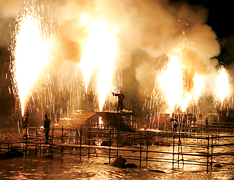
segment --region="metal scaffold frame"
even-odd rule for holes
[[[25,140],[19,139],[14,139],[0,140],[0,150],[1,154],[12,149],[16,148],[25,152],[34,151],[40,154],[49,152],[52,156],[60,154],[62,158],[65,154],[74,155],[78,155],[81,162],[83,155],[89,158],[94,157],[109,158],[109,164],[111,164],[112,159],[121,156],[130,161],[139,162],[139,166],[141,167],[144,161],[146,166],[149,162],[158,163],[162,162],[165,163],[171,163],[173,171],[176,167],[176,163],[178,165],[178,169],[186,165],[194,165],[205,166],[207,172],[212,171],[212,164],[217,163],[214,158],[222,156],[234,156],[233,152],[214,153],[214,149],[217,147],[234,146],[234,143],[230,143],[230,141],[234,136],[211,135],[194,133],[167,132],[163,131],[159,132],[144,131],[130,132],[123,132],[111,129],[81,128],[74,129],[56,128],[53,127],[50,134],[50,144],[44,144],[45,140],[43,135],[39,133],[40,128],[36,127],[31,127],[30,130],[29,138]],[[169,151],[158,151],[157,146],[164,146],[168,147]],[[187,152],[185,149],[192,146],[194,152]],[[193,157],[193,161],[187,159],[187,157]],[[102,150],[102,153],[98,153],[97,150]],[[162,157],[166,154],[168,158]],[[229,143],[222,143],[224,140]],[[152,147],[152,143],[156,146]]]

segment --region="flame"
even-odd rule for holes
[[[99,129],[104,129],[104,124],[103,120],[101,116],[99,116],[98,121]]]
[[[183,92],[183,75],[181,59],[181,52],[178,46],[170,55],[169,53],[169,62],[165,70],[161,76],[160,79],[160,86],[166,96],[167,101],[171,112],[175,106],[180,100]]]
[[[80,63],[80,67],[82,71],[85,83],[85,89],[87,93],[88,84],[92,75],[94,71],[97,71],[96,75],[98,95],[99,97],[99,110],[101,111],[105,102],[106,94],[111,91],[112,87],[112,80],[114,72],[114,63],[116,59],[117,51],[117,44],[116,40],[115,33],[109,31],[106,25],[103,21],[99,21],[99,22],[91,24],[89,30],[89,35],[83,47],[82,58]]]
[[[219,74],[216,81],[216,89],[219,99],[220,97],[221,103],[222,104],[223,102],[225,97],[229,95],[230,89],[228,77],[228,75],[225,68],[223,67],[222,66],[219,70]]]
[[[14,43],[13,47],[12,54],[14,58],[13,66],[13,73],[14,81],[17,86],[17,92],[20,98],[22,117],[27,105],[27,99],[34,84],[38,77],[40,76],[43,69],[48,60],[48,45],[46,39],[47,35],[42,29],[43,25],[42,22],[42,18],[35,9],[38,8],[34,5],[32,5],[28,8],[25,8],[21,15],[17,17],[16,22],[15,34]]]
[[[182,112],[185,112],[187,107],[188,107],[190,100],[191,102],[192,94],[188,92],[186,94],[185,92],[184,99],[183,97],[180,101],[180,105],[182,109]]]
[[[194,81],[194,94],[196,102],[197,105],[198,98],[200,95],[204,87],[205,83],[203,77],[198,75],[199,74],[195,74],[193,81]]]

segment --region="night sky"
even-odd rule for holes
[[[232,0],[217,0],[210,2],[212,1],[205,0],[204,2],[204,6],[208,8],[209,8],[209,13],[208,20],[207,24],[211,26],[216,33],[219,39],[219,41],[221,45],[221,52],[218,58],[222,62],[227,65],[231,65],[234,61],[234,9],[234,1]]]
[[[234,33],[234,1],[232,0],[214,0],[216,1],[212,1],[212,3],[208,3],[211,1],[205,1],[204,6],[208,8],[209,8],[209,13],[208,20],[207,24],[211,26],[216,33],[219,38],[229,38],[227,37]]]
[[[180,2],[185,2],[191,5],[196,5],[203,6],[208,10],[208,14],[207,25],[211,26],[213,30],[216,34],[219,42],[221,46],[221,52],[219,56],[217,57],[219,61],[219,62],[223,62],[227,66],[232,64],[234,61],[234,8],[234,1],[232,0],[185,0]],[[173,2],[178,2],[176,1],[170,1]]]
[[[180,2],[185,2],[191,5],[200,5],[205,7],[208,11],[208,15],[207,24],[212,27],[213,30],[215,31],[218,38],[226,38],[232,34],[234,34],[234,1],[232,0],[183,0]],[[173,2],[179,2],[177,1],[170,1]]]

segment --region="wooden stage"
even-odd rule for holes
[[[68,130],[75,129],[73,130],[80,128],[89,128],[114,129],[118,131],[131,132],[136,132],[135,128],[134,127],[135,123],[135,119],[131,116],[134,116],[133,113],[126,113],[106,112],[93,112],[79,111],[74,112],[71,116],[66,118],[62,118],[58,123],[59,124],[54,124],[54,130],[59,129],[64,129],[62,130],[70,129]],[[103,124],[100,124],[100,116],[102,121]]]
[[[58,123],[59,124],[54,124],[54,128],[61,128],[63,127],[65,129],[76,129],[76,128],[81,126],[86,121],[92,117],[97,113],[95,112],[91,112],[79,111],[77,112],[72,114],[72,116],[66,118],[62,118]]]

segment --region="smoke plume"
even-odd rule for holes
[[[185,45],[181,50],[184,56],[183,62],[190,75],[196,73],[204,75],[211,74],[214,70],[217,64],[217,59],[212,58],[220,54],[220,47],[216,36],[211,27],[205,24],[207,19],[208,12],[203,6],[193,6],[183,3],[172,3],[168,0],[88,0],[38,0],[37,3],[43,3],[45,7],[49,7],[53,13],[53,19],[57,28],[60,33],[54,36],[56,40],[55,50],[61,59],[76,62],[80,62],[82,57],[82,45],[88,34],[88,27],[95,21],[101,20],[105,22],[109,30],[115,33],[118,40],[119,54],[116,63],[117,68],[121,67],[128,70],[129,76],[125,77],[125,89],[128,89],[127,83],[131,81],[126,79],[134,74],[139,86],[135,88],[146,90],[144,89],[148,88],[152,89],[154,81],[158,71],[168,59],[167,55],[176,44],[181,41],[185,41]],[[15,16],[20,9],[23,1],[17,0],[0,0],[2,18],[11,18]],[[0,27],[6,26],[5,22],[1,21]]]

